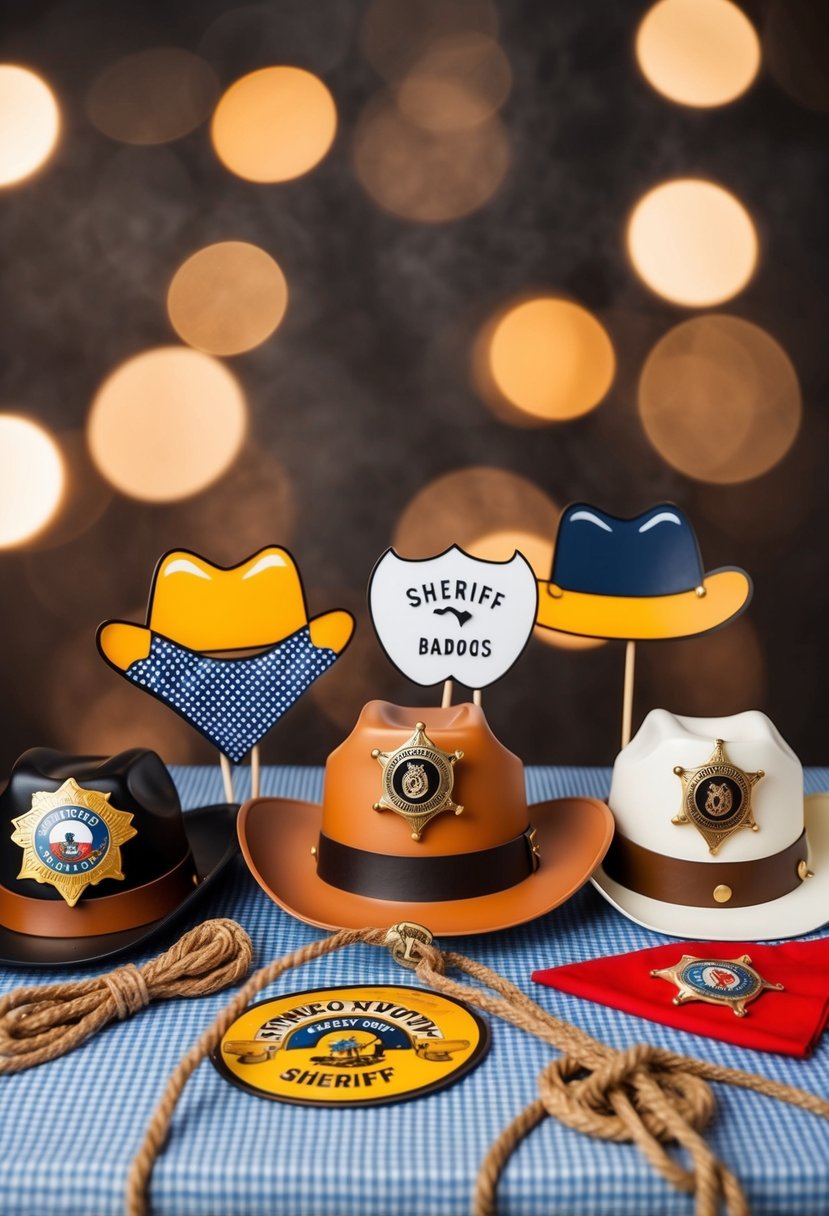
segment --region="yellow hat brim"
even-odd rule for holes
[[[149,655],[154,631],[146,626],[120,621],[105,622],[99,629],[97,639],[99,648],[106,661],[119,670],[125,671],[135,662],[145,658]],[[308,624],[312,644],[318,648],[329,649],[338,654],[344,649],[351,637],[354,627],[354,619],[347,611],[336,610],[313,618]],[[285,638],[276,638],[270,645],[276,645]]]
[[[736,616],[745,608],[751,596],[752,584],[745,572],[737,569],[722,569],[705,576],[703,583],[704,594],[698,594],[696,589],[671,595],[634,597],[608,596],[562,589],[551,583],[539,580],[539,601],[536,624],[542,627],[580,636],[632,640],[676,639],[705,633],[717,628]]]

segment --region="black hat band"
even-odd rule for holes
[[[530,824],[522,833],[505,843],[485,850],[449,855],[400,856],[374,853],[345,845],[321,833],[316,852],[318,877],[332,886],[369,898],[393,902],[435,902],[479,897],[507,889],[523,881],[538,869],[539,857],[533,838],[534,830]]]

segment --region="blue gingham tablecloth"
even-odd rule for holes
[[[491,1051],[476,1070],[448,1090],[400,1105],[346,1110],[312,1109],[255,1098],[226,1083],[207,1060],[193,1074],[174,1114],[171,1135],[154,1169],[151,1194],[153,1216],[468,1216],[477,1168],[495,1135],[535,1096],[535,1078],[549,1058],[550,1048],[509,1024],[493,1021]],[[224,993],[210,998],[159,1002],[127,1022],[115,1024],[66,1058],[0,1081],[0,1216],[113,1216],[122,1212],[125,1174],[170,1071],[228,998]],[[643,1040],[829,1095],[829,1036],[807,1062],[754,1052],[671,1030],[531,983],[532,969],[660,944],[666,939],[619,916],[589,884],[563,907],[527,926],[489,936],[440,941],[502,973],[551,1011],[619,1049]],[[671,1189],[632,1146],[597,1142],[547,1118],[515,1152],[499,1185],[499,1216],[691,1216],[693,1200]],[[708,1133],[713,1149],[740,1175],[754,1216],[829,1213],[829,1123],[766,1097],[716,1085],[717,1115]],[[211,915],[234,917],[249,931],[259,965],[321,936],[320,931],[297,922],[267,899],[238,861],[190,922],[178,922],[174,936]],[[360,982],[411,984],[412,978],[379,949],[357,945],[290,973],[262,994]],[[608,769],[536,768],[527,770],[529,801],[576,793],[603,797],[609,785]],[[286,766],[263,770],[263,792],[313,800],[321,796],[322,770]],[[219,768],[174,769],[185,807],[222,801]],[[42,971],[1,971],[0,990],[58,978]],[[807,771],[807,791],[829,789],[829,768]],[[170,942],[158,939],[134,961],[140,965]],[[237,796],[246,797],[248,775],[237,771]],[[88,968],[59,978],[82,978],[96,972]]]

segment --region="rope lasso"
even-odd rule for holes
[[[406,941],[405,956],[420,982],[444,994],[465,1001],[542,1039],[563,1053],[545,1067],[538,1080],[540,1097],[528,1105],[490,1147],[479,1169],[473,1204],[473,1216],[495,1216],[497,1182],[511,1155],[522,1139],[549,1115],[582,1132],[603,1139],[635,1143],[648,1162],[675,1188],[695,1194],[695,1216],[715,1216],[722,1204],[728,1216],[748,1216],[746,1197],[735,1175],[714,1154],[701,1134],[715,1112],[715,1100],[707,1082],[716,1081],[756,1091],[829,1119],[829,1102],[811,1093],[756,1075],[643,1044],[619,1052],[551,1015],[503,977],[463,955],[442,951],[418,937]],[[218,1047],[225,1032],[259,992],[287,971],[353,944],[388,945],[399,962],[402,925],[390,930],[344,930],[303,947],[261,968],[243,985],[174,1070],[147,1127],[144,1138],[129,1170],[126,1187],[126,1216],[148,1216],[148,1184],[154,1164],[163,1147],[178,1100],[190,1075],[204,1058]],[[676,1143],[688,1154],[690,1169],[669,1156],[662,1145]],[[485,987],[466,985],[445,975],[447,970],[456,969]]]
[[[217,918],[203,923],[181,937],[172,947],[140,968],[130,964],[105,975],[77,982],[18,988],[0,999],[0,1075],[19,1072],[56,1058],[76,1048],[114,1019],[122,1020],[145,1008],[151,1001],[176,997],[196,997],[213,993],[238,982],[248,973],[254,954],[249,936],[235,921]]]

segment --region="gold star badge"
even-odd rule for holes
[[[109,806],[110,795],[82,788],[70,777],[54,792],[36,792],[33,796],[31,809],[25,814],[12,820],[14,828],[11,839],[24,850],[19,878],[29,878],[53,885],[70,907],[74,907],[87,886],[95,885],[105,878],[123,880],[120,846],[138,833],[131,826],[133,815]]]
[[[757,998],[765,990],[783,990],[783,985],[766,981],[751,964],[751,957],[745,954],[736,959],[722,960],[683,955],[679,961],[671,967],[651,970],[651,976],[664,979],[676,985],[678,989],[672,1003],[678,1005],[693,1001],[729,1006],[737,1017],[746,1017],[745,1005]]]
[[[371,755],[381,764],[383,770],[381,799],[372,805],[375,811],[390,810],[406,819],[412,829],[411,833],[413,840],[419,840],[424,827],[434,817],[444,811],[450,810],[459,816],[464,808],[453,802],[450,796],[453,788],[455,763],[464,756],[461,750],[450,753],[443,752],[426,736],[424,723],[417,722],[413,736],[400,747],[388,753],[373,748]]]
[[[727,758],[723,740],[717,739],[711,757],[701,766],[689,770],[676,765],[673,770],[682,781],[682,803],[680,811],[671,821],[675,824],[693,823],[705,840],[711,854],[716,854],[723,841],[742,827],[759,830],[754,820],[751,802],[751,790],[764,775],[763,769],[749,774],[732,764]]]

